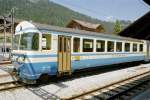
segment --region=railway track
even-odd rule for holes
[[[0,83],[0,92],[3,91],[7,90],[20,88],[24,86],[23,85],[18,83],[18,81],[12,81],[8,82]]]
[[[8,60],[6,61],[0,61],[0,65],[11,64],[12,64],[12,62]]]
[[[14,73],[11,73],[7,74],[2,74],[1,73],[0,78],[8,77],[12,76],[10,77],[15,77],[16,74]]]
[[[21,83],[20,85],[17,79],[16,74],[12,72],[13,73],[5,74],[0,75],[0,79],[3,80],[8,78],[8,80],[11,76],[12,79],[7,82],[5,82],[6,80],[2,82],[0,82],[0,92],[3,91],[17,88],[23,87],[23,86]]]
[[[140,93],[145,90],[145,89],[150,88],[150,72],[148,72],[141,74],[124,80],[118,81],[120,82],[113,83],[104,87],[99,88],[94,90],[92,90],[88,92],[86,92],[82,94],[73,96],[70,98],[65,98],[65,100],[86,100],[84,99],[89,100],[129,100],[131,99],[136,95]]]

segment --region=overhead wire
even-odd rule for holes
[[[142,5],[148,8],[150,8],[150,6],[147,4],[142,0],[138,0]]]

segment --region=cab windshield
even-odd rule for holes
[[[15,35],[13,47],[14,50],[38,50],[39,48],[39,34],[37,33],[22,33],[24,34],[16,35]]]

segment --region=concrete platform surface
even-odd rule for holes
[[[54,83],[47,85],[31,89],[27,89],[23,88],[14,90],[0,92],[0,100],[36,100],[42,100],[42,91],[43,91],[47,94],[51,95],[57,98],[57,99],[64,98],[68,98],[74,95],[77,95],[97,88],[102,87],[121,80],[124,79],[134,76],[135,76],[142,73],[150,71],[150,64],[144,64],[130,68],[128,68],[116,71],[109,72],[97,75],[88,76],[74,79],[73,80],[69,80],[62,82]]]
[[[15,80],[15,79],[11,74],[12,71],[14,66],[10,64],[6,64],[8,65],[0,65],[0,83],[9,82]]]

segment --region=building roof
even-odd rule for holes
[[[83,26],[88,28],[95,29],[99,27],[100,26],[102,25],[100,24],[91,23],[79,20],[71,20],[78,23]]]
[[[142,0],[149,5],[150,5],[150,0]]]
[[[105,32],[105,30],[103,26],[104,25],[98,24],[100,23],[97,24],[83,21],[74,19],[75,20],[71,20],[68,24],[67,26],[66,24],[66,27],[75,29],[84,30],[95,32],[100,32],[98,33],[102,32]]]
[[[129,26],[119,33],[119,35],[127,37],[130,37],[140,39],[145,39],[150,40],[150,30],[149,32],[150,26],[150,10],[149,12],[137,20]]]
[[[22,21],[21,19],[14,18],[15,23],[18,23]],[[0,16],[0,22],[3,22],[4,19],[3,16]],[[9,17],[7,18],[6,19],[7,22],[11,22],[11,17]]]
[[[3,31],[4,27],[4,20],[3,16],[0,16],[0,31]],[[11,17],[7,18],[6,19],[7,28],[10,28],[11,24],[10,26],[11,18],[9,18]],[[15,27],[19,22],[23,21],[22,20],[15,18],[14,19]]]
[[[120,36],[129,37],[133,38],[140,39],[150,40],[150,30],[149,32],[150,26],[150,11],[148,12],[140,18],[138,19],[126,28],[119,33]],[[150,0],[143,0],[146,2],[149,4],[150,4]]]

